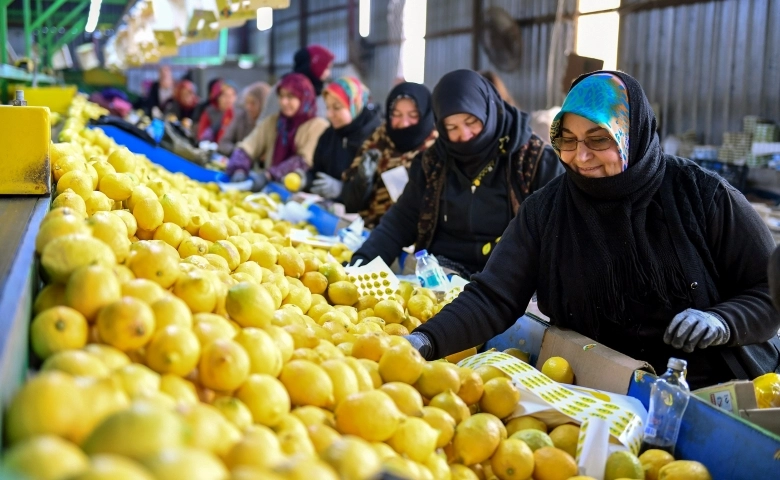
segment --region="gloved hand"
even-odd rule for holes
[[[664,338],[665,343],[689,353],[697,349],[702,349],[711,346],[718,346],[727,343],[730,337],[730,331],[725,321],[715,314],[693,309],[687,309],[675,316],[665,333]]]
[[[430,360],[429,356],[432,355],[432,345],[427,335],[423,333],[419,332],[414,332],[409,335],[403,336],[426,360]]]
[[[253,181],[253,184],[250,190],[254,192],[259,192],[269,183],[269,179],[266,173],[264,172],[250,171],[248,175]]]
[[[343,184],[342,182],[322,172],[316,174],[317,178],[313,182],[311,192],[321,196],[327,199],[335,199],[339,197],[341,193]]]
[[[247,173],[245,170],[241,169],[240,170],[236,170],[230,177],[230,181],[236,183],[245,181],[247,178]]]
[[[243,170],[245,175],[251,170],[252,160],[248,154],[242,149],[237,147],[233,151],[228,161],[226,168],[226,174],[232,178],[235,173],[240,170]]]
[[[358,168],[358,172],[364,180],[371,183],[378,167],[378,162],[381,156],[381,152],[376,149],[370,149],[363,154],[362,161]]]

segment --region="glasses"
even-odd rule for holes
[[[577,149],[577,144],[581,142],[584,143],[587,148],[593,151],[603,151],[609,149],[615,141],[612,138],[607,136],[600,136],[596,137],[587,137],[581,141],[574,138],[559,137],[552,140],[552,142],[554,147],[561,151],[573,151]]]

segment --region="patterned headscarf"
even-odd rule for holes
[[[328,94],[334,95],[337,98],[348,108],[353,119],[357,117],[362,111],[364,106],[368,103],[369,91],[367,87],[361,83],[359,79],[349,76],[341,77],[328,84],[323,91],[323,95]]]
[[[286,117],[280,114],[277,121],[277,136],[275,144],[272,165],[276,165],[296,154],[296,149],[294,139],[299,127],[317,115],[316,96],[312,83],[305,75],[298,73],[291,73],[284,76],[279,82],[276,90],[278,94],[283,88],[300,100],[300,107],[292,117]]]
[[[619,77],[609,73],[597,73],[585,78],[573,87],[566,97],[560,112],[556,116],[552,122],[550,135],[553,140],[560,136],[562,119],[564,114],[569,113],[575,114],[587,119],[607,130],[612,138],[616,141],[623,165],[623,172],[629,167],[629,130],[630,126],[629,103],[626,87]]]

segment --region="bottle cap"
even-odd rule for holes
[[[667,367],[675,370],[684,371],[687,367],[687,361],[685,360],[675,358],[671,357],[668,362]]]
[[[415,258],[419,259],[420,258],[427,255],[428,253],[426,249],[421,249],[423,250],[420,250],[415,253]]]

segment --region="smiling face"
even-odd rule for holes
[[[280,114],[285,117],[290,118],[294,116],[298,111],[301,105],[301,100],[290,92],[290,91],[284,88],[280,88],[278,94],[280,109]]]
[[[232,87],[225,85],[223,87],[218,100],[219,110],[226,111],[230,109],[234,106],[236,99],[236,91]]]
[[[349,109],[343,102],[334,95],[330,94],[326,94],[324,97],[327,109],[327,118],[330,122],[333,128],[336,129],[349,125],[353,119]]]
[[[465,113],[461,113],[448,116],[443,121],[444,126],[450,141],[454,143],[464,143],[469,141],[481,133],[484,127],[483,122],[473,115]]]
[[[608,149],[600,151],[595,151],[587,147],[583,141],[576,144],[576,149],[571,151],[560,151],[561,160],[573,170],[581,175],[591,178],[599,178],[617,175],[623,171],[623,163],[616,143],[611,138],[607,130],[587,119],[578,115],[567,113],[562,120],[561,137],[565,139],[582,140],[590,138],[592,143],[597,139],[606,137],[610,140]]]
[[[390,118],[392,128],[397,130],[406,128],[418,124],[419,120],[419,112],[414,101],[408,98],[401,98],[394,102]]]

